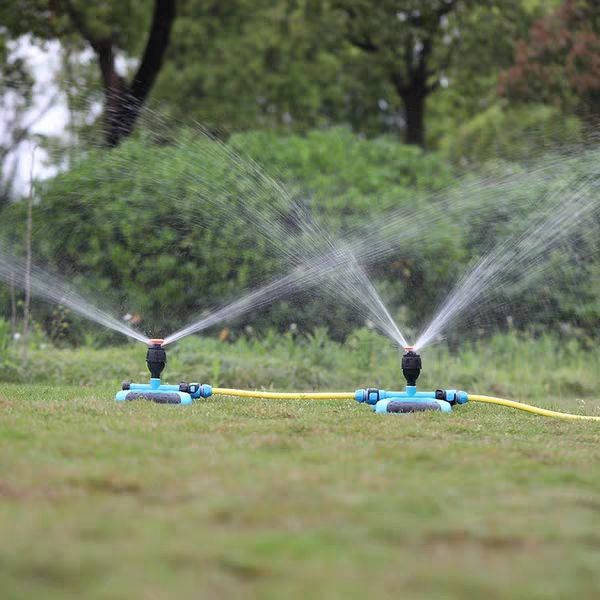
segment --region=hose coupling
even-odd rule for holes
[[[462,391],[458,390],[443,390],[439,389],[435,391],[435,398],[438,400],[443,400],[447,402],[451,405],[461,404],[465,404],[468,400],[468,396],[467,392]]]
[[[375,405],[381,398],[382,395],[381,390],[374,388],[368,388],[364,389],[359,389],[355,391],[355,400],[360,403],[366,403],[371,405]]]

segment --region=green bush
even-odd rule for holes
[[[0,318],[0,380],[12,380],[14,377],[17,370],[17,364],[10,350],[11,332],[10,324],[6,321]]]
[[[440,151],[454,162],[467,163],[482,163],[491,159],[502,159],[516,162],[533,159],[538,159],[543,151],[550,152],[565,146],[570,147],[582,140],[581,124],[576,117],[563,115],[559,110],[547,105],[512,106],[497,103],[477,115],[457,130],[443,139],[440,144]]]
[[[35,260],[60,273],[94,300],[121,314],[140,314],[147,333],[167,334],[197,315],[289,270],[294,263],[293,257],[305,253],[315,255],[326,247],[326,240],[314,236],[307,241],[295,219],[302,210],[323,222],[328,233],[342,233],[410,202],[416,205],[416,196],[441,188],[452,180],[449,168],[439,157],[388,139],[363,140],[343,128],[287,137],[264,133],[237,134],[225,145],[192,131],[181,131],[169,142],[144,133],[111,151],[99,150],[91,153],[68,171],[43,184],[39,191],[41,201],[34,211]],[[270,308],[244,317],[244,324],[284,329],[294,322],[304,330],[323,325],[338,339],[365,321],[339,302],[310,302],[311,294],[295,294]],[[23,239],[23,206],[15,205],[5,214],[4,231],[15,239]],[[290,191],[283,194],[275,182],[258,173],[252,161],[263,163]],[[279,249],[285,248],[292,256],[285,257]],[[249,159],[230,155],[234,151]]]
[[[268,172],[279,176],[300,194],[312,196],[313,207],[326,222],[336,230],[339,225],[364,225],[364,219],[372,220],[375,215],[415,200],[415,196],[428,194],[452,184],[453,176],[450,166],[435,153],[428,153],[415,146],[399,144],[395,138],[362,139],[345,128],[311,131],[305,136],[279,136],[263,131],[234,135],[229,142],[236,149],[263,164]]]
[[[551,193],[594,173],[597,154],[541,157],[537,172],[498,160],[457,181],[445,159],[387,138],[364,140],[343,128],[292,136],[258,132],[235,135],[225,144],[188,130],[161,137],[143,133],[114,150],[93,151],[68,171],[45,183],[39,190],[40,200],[34,211],[34,255],[37,263],[59,272],[95,304],[142,320],[140,327],[151,335],[166,335],[198,315],[290,270],[298,256],[317,255],[327,247],[320,233],[307,238],[298,222],[298,214],[323,224],[324,232],[357,242],[365,226],[388,221],[390,212],[403,208],[420,228],[417,235],[380,263],[367,267],[386,304],[411,339],[452,289],[469,263],[507,236],[520,234]],[[467,327],[452,326],[456,335],[477,335],[479,326],[495,328],[566,327],[586,335],[594,331],[600,319],[594,227],[588,222],[546,257],[554,266],[540,279],[504,283],[493,290],[499,300],[488,305],[481,319],[471,314]],[[324,326],[334,339],[342,339],[371,316],[342,299],[334,286],[315,300],[315,290],[295,293],[233,322],[225,320],[227,339],[239,338],[245,325],[260,329],[311,331]],[[83,338],[89,330],[67,312],[56,313],[36,303],[34,314],[52,338],[61,343]],[[3,212],[0,231],[22,253],[24,205],[18,202]],[[272,180],[257,171],[252,161],[260,162],[277,180]],[[97,334],[96,340],[113,341],[113,335]]]

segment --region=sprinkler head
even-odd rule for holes
[[[409,346],[405,348],[406,352],[402,358],[402,371],[407,383],[407,386],[416,386],[416,382],[420,374],[422,365],[420,354],[415,353],[413,347]]]
[[[152,378],[160,379],[161,374],[165,367],[167,360],[166,353],[162,345],[164,341],[163,339],[150,339],[146,357],[146,362]]]

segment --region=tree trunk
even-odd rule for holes
[[[161,69],[164,57],[169,44],[171,30],[176,14],[176,0],[154,0],[154,10],[150,29],[144,52],[138,69],[130,84],[116,72],[113,42],[111,36],[101,39],[97,38],[88,27],[84,19],[69,0],[63,0],[68,14],[83,38],[87,40],[97,56],[103,83],[105,99],[104,131],[106,144],[110,147],[115,147],[132,132],[136,121]]]
[[[405,127],[405,143],[425,147],[425,121],[426,99],[432,88],[427,85],[426,55],[421,54],[421,60],[418,67],[409,71],[408,75],[404,76],[399,72],[392,73],[390,79],[398,95],[401,99],[404,107]]]
[[[11,312],[11,331],[13,338],[17,332],[17,306],[16,297],[15,280],[14,273],[11,273],[11,276],[9,288],[10,292]]]
[[[405,143],[424,147],[425,143],[425,124],[424,120],[425,116],[426,102],[427,95],[425,91],[420,89],[411,89],[401,94],[405,112]]]
[[[35,152],[38,147],[34,146],[31,159],[30,184],[30,190],[27,208],[26,235],[26,254],[25,277],[25,294],[24,309],[23,340],[23,359],[27,361],[30,313],[31,293],[32,259],[32,236],[33,214],[33,178],[35,162]]]
[[[104,111],[104,133],[106,144],[110,147],[114,147],[118,145],[123,135],[121,131],[122,125],[122,106],[127,100],[128,93],[126,81],[116,72],[115,59],[111,41],[104,41],[96,44],[96,50],[103,83],[105,100]]]
[[[175,0],[154,0],[154,8],[151,26],[143,56],[137,71],[121,98],[117,119],[119,123],[113,123],[113,129],[107,133],[107,141],[110,146],[117,146],[122,139],[129,136],[133,130],[135,123],[161,69],[164,57],[169,44],[172,27],[176,13]]]

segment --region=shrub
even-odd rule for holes
[[[547,209],[548,195],[595,173],[597,154],[541,157],[537,173],[508,162],[487,163],[454,186],[451,168],[440,156],[387,139],[363,140],[343,128],[285,137],[263,132],[234,135],[226,145],[189,130],[162,138],[141,134],[114,150],[92,152],[71,169],[41,186],[34,216],[35,259],[58,271],[99,305],[130,316],[150,335],[166,335],[202,313],[288,271],[304,254],[317,255],[328,246],[319,233],[307,237],[300,222],[310,228],[313,219],[324,224],[325,232],[359,241],[365,224],[387,223],[389,211],[404,208],[412,224],[420,228],[412,240],[368,270],[387,304],[411,337],[416,332],[404,324],[422,326],[448,294],[469,263],[508,235],[518,235],[540,207]],[[554,267],[544,277],[520,286],[518,281],[505,281],[494,290],[497,300],[485,308],[485,319],[472,319],[462,333],[477,334],[475,322],[496,328],[508,327],[507,313],[516,327],[546,327],[558,321],[579,331],[592,332],[600,320],[597,298],[596,229],[587,222],[546,257]],[[297,291],[236,321],[226,320],[223,336],[230,340],[240,336],[239,324],[286,332],[292,325],[303,333],[325,326],[334,339],[343,339],[370,316],[342,299],[334,285],[314,302],[315,290]],[[64,341],[85,337],[86,330],[67,313],[56,315],[36,304],[36,316],[54,338]],[[18,248],[25,219],[21,203],[4,211],[0,227]],[[263,176],[251,161],[262,162],[278,181]],[[230,152],[238,152],[250,160],[241,160]]]
[[[495,104],[476,116],[450,135],[443,139],[440,144],[440,151],[453,161],[463,163],[481,163],[493,159],[502,159],[514,162],[520,162],[533,159],[538,160],[544,151],[550,152],[565,146],[572,146],[582,140],[581,125],[576,117],[563,115],[559,110],[547,105],[510,106],[503,104]]]
[[[279,137],[271,133],[236,134],[226,145],[192,131],[181,131],[171,143],[142,134],[112,151],[97,150],[38,189],[41,200],[34,213],[35,258],[67,277],[77,289],[120,314],[140,315],[147,333],[158,335],[174,330],[197,315],[289,270],[298,252],[318,253],[318,236],[306,242],[297,220],[299,208],[326,223],[327,231],[334,234],[348,230],[389,210],[415,200],[415,195],[436,189],[450,182],[450,169],[440,158],[386,139],[364,141],[344,128],[301,136]],[[334,336],[342,337],[363,320],[339,302],[310,303],[311,294],[296,294],[268,309],[244,317],[244,323],[285,329],[293,322],[305,330],[321,325],[328,327]],[[12,206],[3,220],[10,236],[23,227],[23,206]],[[275,182],[260,175],[251,161],[263,162],[291,190],[283,195]],[[239,160],[229,152],[237,151],[250,160]],[[282,247],[292,256],[283,256]]]

